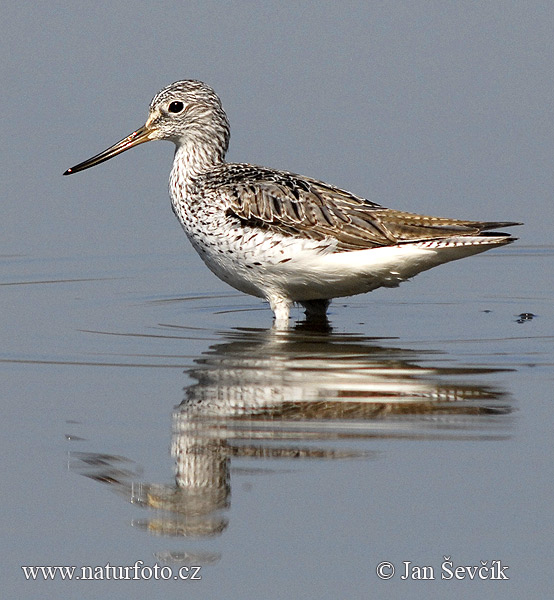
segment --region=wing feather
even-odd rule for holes
[[[250,226],[274,230],[283,234],[320,240],[333,239],[337,251],[346,251],[464,235],[478,235],[482,232],[498,227],[505,227],[519,224],[508,222],[478,222],[419,215],[385,208],[368,200],[322,182],[285,172],[266,169],[251,165],[225,164],[223,174],[213,170],[203,184],[210,192],[223,195],[229,213]]]

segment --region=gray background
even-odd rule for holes
[[[147,593],[153,597],[334,598],[545,598],[551,590],[552,495],[552,329],[553,49],[554,4],[547,2],[203,2],[8,2],[2,6],[0,41],[2,60],[2,190],[0,308],[2,417],[0,440],[4,472],[0,580],[9,598],[126,598]],[[257,478],[235,473],[230,527],[220,539],[200,547],[223,555],[195,587],[162,582],[24,582],[19,564],[152,564],[154,551],[183,547],[179,540],[161,540],[129,526],[129,521],[145,516],[97,483],[71,472],[66,435],[78,440],[68,448],[128,456],[142,465],[146,481],[171,481],[172,460],[168,456],[171,412],[193,380],[185,371],[235,327],[268,327],[272,317],[259,300],[236,294],[207,271],[184,238],[170,208],[166,187],[173,149],[169,144],[147,144],[85,173],[62,179],[63,170],[97,153],[143,124],[151,97],[163,86],[183,77],[205,80],[220,94],[231,123],[230,160],[262,164],[322,179],[388,206],[413,212],[472,219],[523,221],[519,244],[422,275],[409,285],[337,303],[331,316],[337,331],[394,338],[393,346],[415,348],[430,365],[505,368],[477,381],[507,392],[513,412],[494,443],[472,428],[454,440],[428,433],[433,425],[415,422],[409,436],[375,432],[375,441],[359,441],[359,449],[377,453],[375,461],[283,463]],[[446,553],[460,565],[498,558],[510,566],[510,582],[379,582],[374,573],[378,560],[439,565]],[[185,327],[182,339],[172,339],[162,327],[163,322]],[[540,316],[521,326],[514,316],[527,310]],[[118,368],[133,363],[166,368]],[[435,363],[424,352],[438,352]]]
[[[113,250],[133,252],[145,246],[181,248],[181,240],[164,195],[172,150],[168,144],[144,146],[93,172],[60,181],[59,172],[115,142],[143,123],[151,97],[168,82],[184,78],[199,78],[211,84],[221,96],[233,127],[229,160],[246,161],[290,170],[328,181],[391,207],[453,217],[520,220],[528,226],[520,232],[529,242],[543,239],[552,228],[548,210],[552,180],[552,6],[546,2],[497,2],[263,3],[189,2],[8,3],[3,9],[2,29],[3,83],[3,132],[4,244],[13,251],[58,254],[113,244]],[[50,235],[53,222],[64,234],[62,239]],[[126,232],[119,222],[128,221]]]

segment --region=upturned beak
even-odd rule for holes
[[[149,125],[149,121],[146,124],[112,146],[100,153],[66,170],[62,175],[69,175],[89,168],[108,160],[125,151],[133,147],[157,138],[156,137],[153,129]]]

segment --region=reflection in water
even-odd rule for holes
[[[212,346],[186,374],[195,382],[186,387],[184,400],[174,409],[171,452],[176,464],[175,482],[170,485],[136,483],[140,476],[133,462],[116,456],[86,453],[71,453],[73,470],[108,484],[132,502],[156,511],[152,518],[136,521],[134,525],[158,535],[205,538],[221,534],[227,525],[231,490],[230,463],[237,458],[264,459],[340,459],[372,457],[365,440],[379,438],[481,440],[504,439],[508,434],[512,409],[509,400],[501,391],[475,383],[475,377],[494,370],[451,366],[444,355],[426,351],[416,351],[378,345],[379,340],[356,336],[297,330],[288,332],[248,330],[224,333],[223,341]],[[204,563],[216,560],[214,556],[205,554]],[[169,560],[172,555],[164,553],[163,560]]]

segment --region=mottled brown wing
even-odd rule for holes
[[[335,238],[338,250],[353,250],[462,235],[476,235],[485,230],[515,224],[511,223],[466,221],[418,215],[385,208],[350,193],[317,181],[283,173],[277,178],[272,171],[271,179],[237,180],[219,187],[219,192],[224,193],[230,205],[230,211],[246,224],[274,230],[284,234],[316,239]]]

